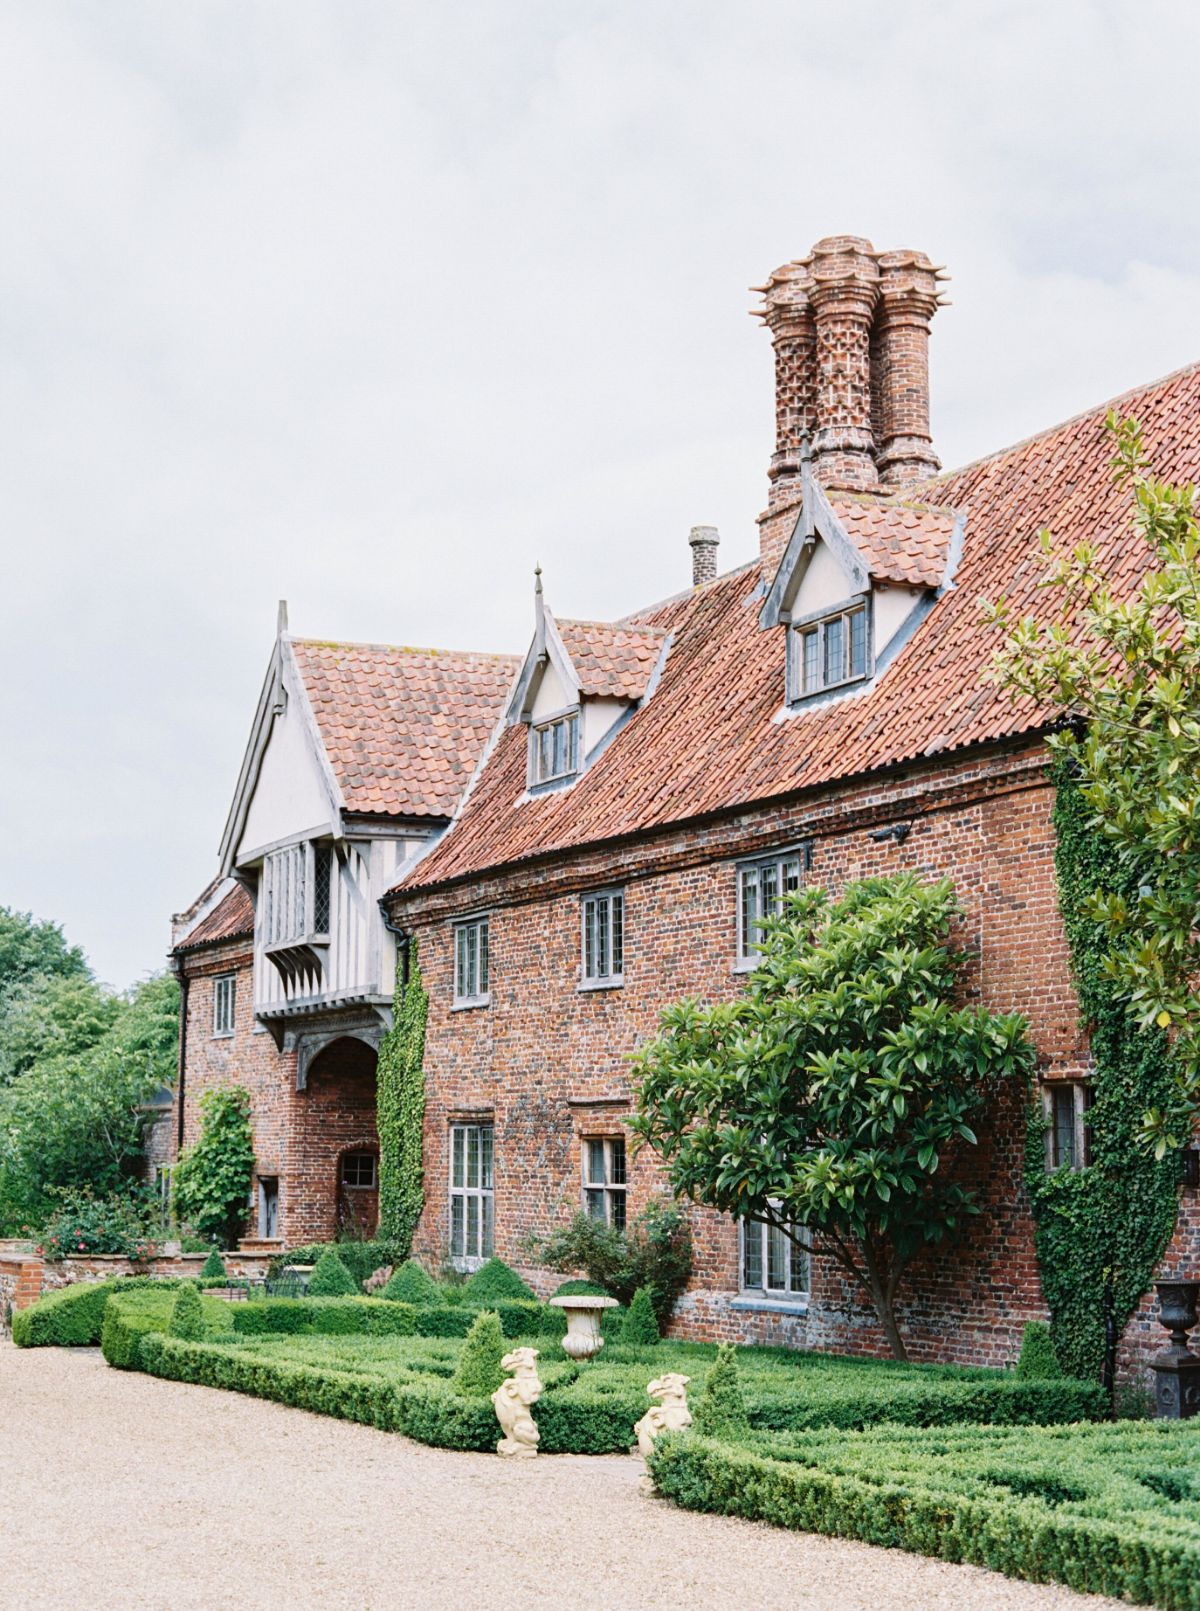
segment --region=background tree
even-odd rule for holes
[[[666,1161],[675,1193],[754,1223],[773,1225],[795,1245],[834,1260],[868,1296],[896,1357],[906,1357],[894,1306],[904,1273],[921,1248],[953,1239],[977,1210],[977,1192],[951,1166],[977,1139],[971,1124],[1001,1080],[1028,1075],[1034,1061],[1021,1016],[956,1005],[953,998],[963,954],[950,945],[950,930],[960,913],[951,884],[901,875],[853,884],[838,902],[816,888],[790,897],[785,915],[769,925],[760,960],[741,999],[709,1006],[686,1000],[664,1012],[659,1033],[636,1057],[637,1111],[631,1127]]]
[[[1052,750],[1073,765],[1092,828],[1116,850],[1122,876],[1093,894],[1088,915],[1105,936],[1107,975],[1117,982],[1138,1024],[1170,1031],[1173,1044],[1174,1096],[1144,1113],[1143,1136],[1159,1158],[1187,1141],[1200,1109],[1200,655],[1200,545],[1193,485],[1172,486],[1151,476],[1138,424],[1109,415],[1114,475],[1132,494],[1131,548],[1140,580],[1131,585],[1087,543],[1061,554],[1047,531],[1040,538],[1048,566],[1044,585],[1053,597],[1047,620],[1028,616],[1014,623],[1005,599],[984,607],[985,617],[1007,631],[995,664],[1000,682],[1014,694],[1066,719],[1048,741]]]
[[[198,1234],[220,1240],[223,1246],[234,1246],[242,1230],[248,1209],[255,1159],[250,1126],[250,1094],[242,1087],[227,1087],[206,1092],[200,1101],[201,1127],[196,1143],[181,1154],[174,1176],[174,1206],[179,1219],[192,1225]]]

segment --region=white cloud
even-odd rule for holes
[[[727,564],[751,554],[771,438],[770,345],[747,317],[750,284],[830,230],[922,247],[951,267],[954,305],[938,316],[933,347],[934,428],[944,462],[959,463],[1199,355],[1200,282],[1191,78],[1200,25],[1184,4],[927,4],[645,3],[204,3],[172,7],[121,0],[46,6],[0,2],[0,401],[5,562],[0,600],[0,898],[64,920],[108,977],[122,983],[161,959],[168,915],[207,880],[282,594],[297,630],[329,635],[520,649],[529,626],[531,565],[540,558],[556,609],[600,616],[673,591],[687,578],[689,525],[717,521]]]

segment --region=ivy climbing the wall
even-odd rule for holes
[[[393,1026],[381,1043],[377,1072],[377,1126],[380,1143],[380,1238],[396,1243],[398,1262],[407,1256],[423,1204],[423,1126],[425,1106],[424,1057],[428,997],[422,986],[415,939],[409,942],[407,981],[403,978],[403,958],[398,958]]]
[[[1084,1168],[1046,1171],[1045,1121],[1040,1102],[1034,1104],[1028,1135],[1026,1176],[1033,1207],[1037,1256],[1057,1357],[1067,1375],[1094,1379],[1104,1363],[1104,1294],[1109,1282],[1118,1336],[1147,1289],[1176,1222],[1179,1161],[1173,1153],[1157,1162],[1138,1138],[1145,1112],[1170,1100],[1173,1084],[1167,1038],[1161,1030],[1137,1028],[1117,985],[1105,975],[1104,931],[1087,915],[1088,898],[1099,890],[1127,893],[1128,878],[1111,846],[1092,824],[1069,758],[1055,764],[1056,868],[1060,903],[1083,1020],[1090,1032],[1093,1063],[1089,1161]]]

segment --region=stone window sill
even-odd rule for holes
[[[738,960],[733,963],[730,970],[732,974],[739,975],[746,975],[753,972],[759,964],[760,959],[754,959],[750,960]]]
[[[802,1316],[806,1316],[809,1310],[809,1303],[807,1298],[798,1295],[793,1299],[775,1299],[768,1297],[753,1295],[742,1295],[731,1300],[729,1306],[732,1310],[740,1312],[755,1312]]]
[[[490,994],[480,997],[459,999],[453,1002],[450,1011],[459,1012],[490,1007]]]
[[[213,1032],[210,1038],[214,1040],[223,1040],[227,1039],[231,1040],[235,1038],[235,1031],[227,1031]]]
[[[577,988],[579,992],[591,992],[613,990],[623,988],[625,981],[623,976],[609,978],[586,980],[580,982]]]

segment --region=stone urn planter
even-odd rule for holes
[[[618,1306],[616,1298],[590,1295],[552,1297],[549,1301],[550,1306],[561,1308],[566,1315],[568,1329],[562,1340],[562,1348],[572,1360],[581,1361],[593,1358],[605,1344],[600,1332],[601,1315],[605,1309]]]
[[[1200,1360],[1187,1346],[1189,1331],[1197,1324],[1200,1281],[1165,1279],[1154,1282],[1159,1301],[1159,1322],[1170,1332],[1170,1346],[1150,1362],[1155,1379],[1156,1415],[1160,1418],[1187,1418],[1200,1414]]]

